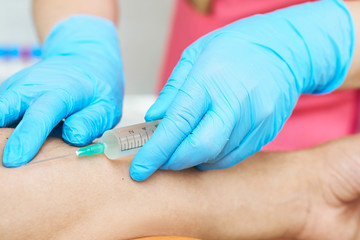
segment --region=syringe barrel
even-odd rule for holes
[[[134,155],[138,152],[141,147],[145,144],[152,135],[160,122],[160,120],[155,121],[143,123],[121,128],[110,130],[105,132],[99,141],[105,144],[105,150],[104,154],[110,159],[113,160],[120,159],[127,156]]]

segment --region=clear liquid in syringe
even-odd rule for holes
[[[77,152],[77,156],[84,156],[96,154],[100,154],[104,153],[108,158],[113,160],[121,158],[127,156],[136,154],[141,147],[148,141],[156,129],[159,124],[161,120],[155,120],[157,121],[148,122],[134,125],[117,129],[110,130],[105,132],[101,138],[99,143],[94,145],[79,149]]]

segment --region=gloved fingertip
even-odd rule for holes
[[[70,126],[65,122],[63,126],[63,130],[62,135],[63,139],[68,143],[75,146],[84,146],[89,144],[94,140],[91,133],[89,131],[91,130],[87,130],[81,125],[76,126],[76,128],[72,126]]]
[[[135,171],[131,171],[130,174],[131,178],[135,181],[141,182],[142,181],[146,179],[146,177],[145,179],[142,175]]]
[[[20,145],[8,144],[5,147],[3,157],[3,166],[8,168],[12,168],[19,167],[25,164],[31,160],[25,156],[27,155],[20,154],[23,152],[19,147],[14,147]]]
[[[160,115],[145,115],[144,119],[145,119],[146,122],[149,122],[154,121],[162,118],[158,116]]]
[[[146,122],[154,121],[153,120],[154,118],[153,117],[150,113],[149,116],[147,113],[144,118]]]
[[[130,174],[131,178],[135,181],[140,181],[138,182],[146,180],[149,177],[140,171],[142,170],[140,170],[136,167],[131,167],[130,170]]]
[[[153,105],[149,108],[145,116],[145,120],[147,121],[151,121],[160,119],[164,116],[174,97],[171,94],[164,91],[164,93],[160,95]]]
[[[151,121],[160,119],[162,116],[163,115],[161,111],[158,107],[158,103],[157,105],[156,103],[152,105],[149,109],[145,115],[145,121]]]
[[[130,168],[130,175],[133,180],[138,181],[143,181],[147,179],[153,172],[147,166],[137,163],[135,158],[134,157],[135,161],[132,162]]]

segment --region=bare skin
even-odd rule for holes
[[[204,14],[208,14],[211,13],[212,1],[213,0],[187,0],[197,11]]]
[[[312,157],[307,158],[308,165],[307,167],[313,177],[308,183],[311,188],[312,193],[309,194],[309,201],[311,205],[308,217],[301,232],[298,236],[298,239],[325,239],[329,240],[344,239],[352,239],[350,240],[360,239],[360,181],[359,177],[360,173],[360,152],[357,146],[359,142],[360,138],[359,134],[336,140],[331,142],[307,151],[313,156],[319,156],[320,161],[309,161]]]
[[[113,22],[117,26],[119,12],[118,7],[117,0],[33,0],[33,9],[34,21],[38,34],[40,41],[43,42],[54,26],[57,22],[64,20],[72,15],[78,14],[82,14],[93,15],[99,17],[106,18]]]
[[[352,60],[352,64],[347,75],[347,77],[340,89],[356,89],[360,88],[360,1],[358,0],[354,0],[356,1],[345,1],[346,4],[352,16],[354,24],[355,30],[355,35],[356,40],[355,49],[354,55]]]
[[[271,154],[258,154],[258,158],[263,155],[269,156],[263,161],[247,161],[234,168],[218,171],[200,172],[194,169],[179,172],[161,171],[147,181],[141,183],[132,181],[129,176],[129,160],[124,160],[115,162],[107,160],[104,156],[87,157],[83,158],[67,157],[50,162],[35,164],[13,169],[0,168],[0,196],[0,215],[5,217],[0,218],[0,235],[4,239],[125,239],[144,236],[171,235],[196,237],[204,239],[255,239],[282,236],[295,233],[306,216],[302,209],[306,209],[308,205],[301,181],[286,181],[285,185],[278,184],[284,179],[294,179],[300,172],[291,161],[282,161],[291,157],[286,153],[279,158]],[[69,146],[58,139],[51,138],[47,141],[34,161],[75,151],[76,148]],[[0,129],[2,149],[11,130]],[[287,168],[288,171],[278,172],[278,167]],[[289,212],[299,212],[296,216],[288,215]],[[279,163],[271,167],[275,162]]]
[[[145,236],[172,235],[195,237],[202,239],[269,239],[283,237],[308,240],[323,239],[331,240],[346,239],[360,239],[360,182],[358,177],[360,173],[360,150],[356,147],[360,142],[360,134],[342,139],[311,149],[296,152],[278,153],[259,153],[229,169],[201,172],[194,169],[179,172],[159,171],[147,181],[141,183],[132,181],[129,176],[129,160],[111,161],[102,156],[80,158],[66,157],[51,162],[35,164],[13,169],[0,168],[0,183],[0,234],[4,240],[21,239],[124,239]],[[72,152],[77,149],[67,145],[58,139],[50,138],[33,161]],[[0,129],[1,149],[12,130]]]

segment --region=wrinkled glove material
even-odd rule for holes
[[[76,15],[61,22],[56,25],[44,43],[42,60],[38,63],[19,72],[3,82],[0,87],[0,123],[2,128],[20,121],[8,141],[4,150],[3,165],[7,167],[15,167],[25,164],[34,157],[53,128],[65,119],[62,130],[62,136],[65,141],[76,146],[82,146],[90,143],[105,131],[115,126],[121,118],[124,83],[120,50],[116,27],[108,20],[92,16],[82,15]]]

